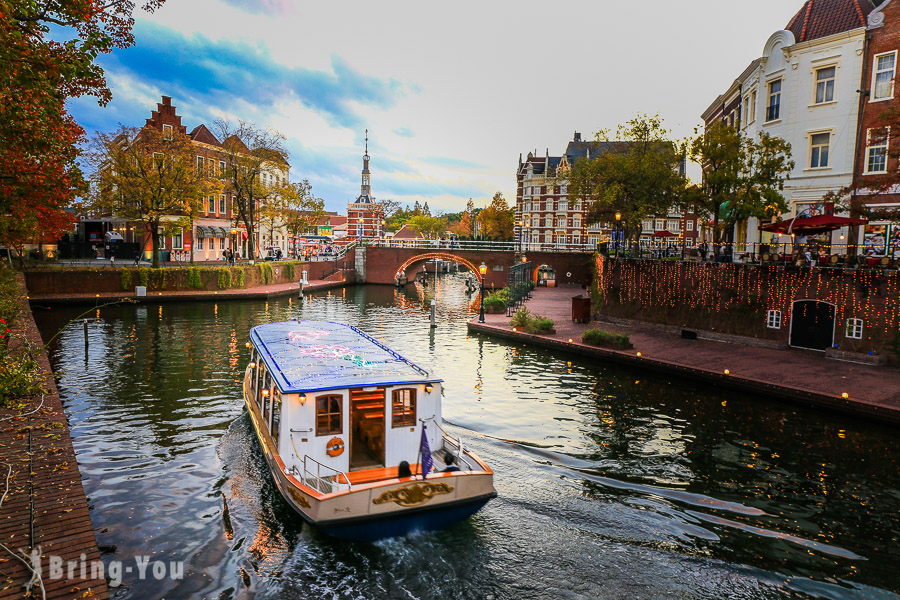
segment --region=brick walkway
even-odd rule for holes
[[[577,287],[537,288],[526,305],[529,311],[553,319],[556,331],[555,335],[537,336],[512,331],[507,315],[486,315],[486,324],[477,324],[477,318],[468,324],[470,329],[640,367],[701,379],[774,397],[827,407],[844,412],[900,422],[900,370],[895,366],[871,366],[826,358],[823,353],[790,348],[780,349],[755,347],[703,339],[688,340],[671,333],[594,321],[590,324],[576,324],[571,319],[571,298],[581,292]],[[621,351],[580,344],[581,333],[589,327],[628,335],[635,348]]]
[[[0,497],[6,489],[8,465],[12,468],[7,496],[0,505],[0,543],[18,554],[20,549],[29,555],[32,548],[40,548],[46,598],[109,598],[107,583],[103,577],[91,578],[90,564],[100,560],[98,549],[65,414],[52,378],[42,404],[40,397],[32,398],[26,406],[0,410]],[[11,557],[6,550],[0,549],[0,599],[25,597],[25,585],[31,578],[31,572],[22,562]],[[75,560],[78,566],[73,579],[67,575],[53,580],[49,569],[51,556],[60,557],[65,563]],[[43,342],[30,314],[26,312],[20,322],[28,339],[39,346]],[[81,555],[88,565],[86,579],[80,579]],[[50,363],[43,352],[40,358],[42,369],[50,373]],[[32,597],[41,598],[39,587],[32,588]],[[24,282],[21,286],[24,295]]]

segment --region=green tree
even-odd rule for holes
[[[315,196],[312,191],[312,187],[307,178],[301,181],[289,184],[278,191],[281,198],[282,216],[285,227],[291,235],[296,237],[309,232],[316,232],[315,228],[326,214],[324,208],[324,200]]]
[[[704,177],[698,193],[692,196],[690,201],[698,215],[712,220],[717,243],[721,243],[729,236],[738,221],[751,217],[764,218],[784,213],[788,209],[782,194],[785,180],[794,166],[791,156],[790,144],[782,139],[764,133],[755,141],[741,134],[735,127],[717,121],[689,142],[689,152],[691,159],[703,167]]]
[[[437,239],[447,231],[447,223],[446,218],[421,215],[411,217],[408,223],[427,239]]]
[[[685,188],[685,180],[680,168],[684,152],[672,141],[659,116],[639,115],[617,129],[617,142],[612,142],[607,131],[597,131],[596,140],[610,144],[601,154],[576,161],[569,175],[569,195],[582,197],[591,202],[588,217],[589,222],[611,222],[616,212],[621,213],[623,226],[628,237],[635,240],[640,236],[642,220],[654,215],[667,213],[670,207],[678,202],[681,193]]]
[[[160,231],[164,234],[184,228],[182,219],[191,212],[193,203],[218,187],[218,182],[213,181],[206,172],[195,166],[195,150],[189,137],[180,133],[165,134],[153,128],[131,128],[122,126],[112,134],[98,132],[92,139],[85,157],[92,169],[89,203],[93,209],[122,217],[127,220],[141,222],[152,241],[153,268],[159,266]]]

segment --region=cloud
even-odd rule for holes
[[[424,157],[419,159],[429,164],[435,165],[440,167],[444,167],[458,169],[474,169],[478,170],[487,169],[489,166],[462,159],[447,157]]]
[[[291,14],[294,10],[294,4],[289,0],[222,0],[226,3],[251,14],[268,13],[283,16]]]
[[[392,132],[401,137],[410,138],[414,137],[414,134],[412,130],[406,127],[403,127],[392,130],[394,131]]]
[[[263,43],[254,44],[226,39],[215,41],[198,34],[188,37],[172,29],[140,20],[135,27],[137,45],[101,59],[101,63],[110,74],[131,73],[145,85],[155,86],[171,96],[217,107],[223,110],[242,102],[260,109],[274,106],[286,97],[294,98],[306,107],[318,113],[335,127],[362,128],[363,120],[357,105],[388,109],[405,93],[403,85],[394,79],[384,79],[361,74],[337,54],[331,54],[331,71],[287,67],[279,63]]]

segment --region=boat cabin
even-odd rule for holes
[[[344,474],[367,469],[395,469],[403,460],[414,466],[420,462],[422,424],[438,426],[425,428],[430,448],[441,448],[440,415],[441,381],[368,335],[351,326],[330,322],[288,321],[254,326],[250,335],[252,356],[244,393],[258,406],[261,419],[254,421],[266,453],[279,455],[286,471],[306,474],[317,471],[316,480],[334,472]],[[341,483],[341,477],[331,477],[336,483]]]

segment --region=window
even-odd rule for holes
[[[581,239],[579,234],[575,234],[572,239],[573,239],[573,244],[577,244],[576,245],[581,243]]]
[[[856,339],[862,339],[863,327],[863,320],[856,318],[849,318],[846,322],[845,334],[847,338]]]
[[[272,405],[270,431],[273,441],[277,447],[280,430],[281,404],[282,399],[278,389],[276,387],[273,391]]]
[[[398,427],[415,426],[416,412],[416,389],[400,389],[392,391],[392,427]]]
[[[196,249],[199,250],[204,250],[204,238],[202,237],[197,237],[196,240]]]
[[[876,56],[874,60],[872,92],[872,101],[887,100],[893,98],[893,93],[896,57],[896,52]]]
[[[179,231],[172,237],[172,249],[183,249],[183,232]]]
[[[224,250],[225,248],[225,239],[224,237],[219,239],[219,248],[220,250]]]
[[[205,160],[203,156],[197,156],[197,168],[198,172],[202,172],[204,168],[204,166]]]
[[[660,219],[659,219],[655,221],[655,228],[654,226],[655,231],[662,231],[664,228],[664,221]]]
[[[213,213],[215,212],[215,200],[213,196],[209,196],[208,199],[208,213],[212,214]]]
[[[775,310],[769,310],[767,313],[767,319],[766,323],[768,328],[775,329],[780,329],[781,327],[782,315],[781,311]]]
[[[226,162],[224,161],[219,161],[219,170],[220,174],[224,173],[226,169]]]
[[[756,90],[753,91],[744,97],[744,105],[743,110],[744,122],[749,125],[755,121],[756,101]]]
[[[694,229],[694,221],[692,220],[687,220],[686,223],[686,230],[689,231],[693,231]]]
[[[889,141],[889,128],[883,129],[868,129],[867,135],[866,173],[883,173],[887,171],[887,152]]]
[[[768,85],[768,104],[766,110],[766,120],[767,122],[779,119],[780,113],[780,103],[782,82],[780,79],[770,82]]]
[[[560,191],[561,194],[567,194],[567,184],[565,184],[561,186]]]
[[[581,229],[581,219],[578,217],[577,217],[574,219],[573,226],[575,228]]]
[[[271,397],[272,383],[271,376],[267,371],[266,373],[265,379],[260,394],[260,402],[262,418],[263,422],[268,426],[270,410]]]
[[[815,104],[832,102],[834,99],[834,87],[836,71],[836,67],[832,66],[816,70]]]
[[[568,205],[567,201],[560,201],[558,204],[558,210],[561,211],[568,211]]]
[[[163,138],[170,141],[173,137],[173,129],[172,125],[163,124],[162,126]]]
[[[675,220],[668,220],[667,223],[667,230],[671,232],[676,232],[680,231],[680,226],[679,221]]]
[[[559,217],[557,221],[557,226],[560,228],[565,228],[566,226],[566,218],[564,217]]]
[[[642,223],[642,230],[647,231],[652,231],[653,229],[653,224],[651,220],[643,220]]]
[[[339,434],[342,433],[342,396],[338,395],[325,395],[316,398],[316,436]]]
[[[226,197],[224,194],[220,196],[219,203],[219,213],[223,215],[226,213]]]
[[[810,168],[823,168],[828,167],[829,155],[830,133],[821,133],[817,134],[813,134],[810,139]]]

